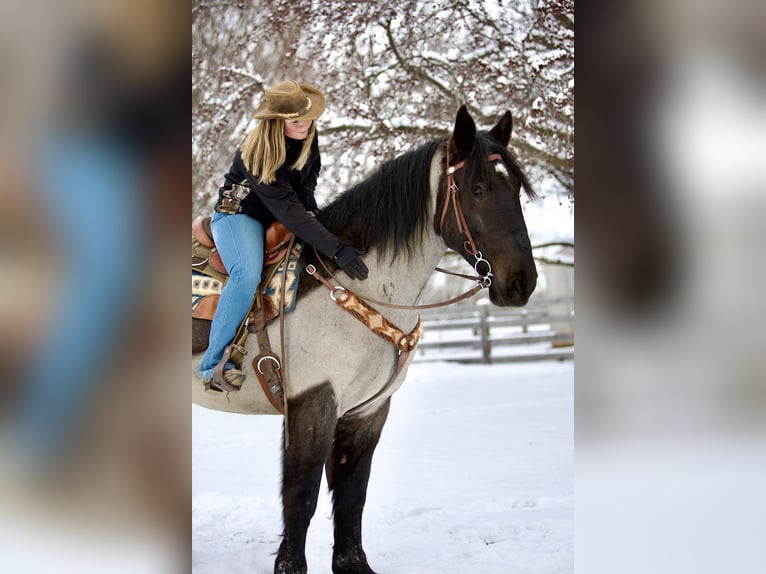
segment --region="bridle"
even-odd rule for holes
[[[447,187],[445,200],[440,219],[439,230],[443,235],[444,222],[451,203],[452,204],[458,231],[467,237],[463,247],[475,257],[474,270],[482,287],[487,288],[491,285],[493,276],[490,262],[486,260],[476,246],[465,217],[459,198],[459,189],[454,178],[454,174],[465,166],[465,160],[450,166],[449,147],[447,145],[446,159]],[[487,160],[492,161],[502,160],[502,156],[498,154],[490,154]],[[482,273],[479,268],[482,263],[486,264],[486,272]]]

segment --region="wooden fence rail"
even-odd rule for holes
[[[574,322],[573,297],[535,302],[524,308],[504,309],[488,305],[460,307],[427,311],[423,313],[423,335],[414,360],[419,362],[428,361],[454,361],[472,363],[485,363],[555,359],[559,360],[574,359]]]

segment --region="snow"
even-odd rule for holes
[[[548,179],[542,183],[537,191],[545,198],[538,202],[523,202],[522,207],[530,239],[533,245],[556,241],[569,242],[574,242],[574,206],[567,197],[565,191],[552,180]],[[535,252],[536,257],[544,254]]]
[[[519,572],[549,574],[573,572],[573,362],[541,362],[495,365],[413,364],[404,385],[393,398],[391,412],[376,452],[363,523],[366,553],[373,569],[386,574],[450,574]],[[271,573],[281,531],[280,479],[281,417],[232,415],[193,406],[193,573],[198,574]],[[307,557],[311,574],[329,574],[332,549],[331,500],[323,481],[317,509],[308,534]]]

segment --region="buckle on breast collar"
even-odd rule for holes
[[[279,360],[275,356],[269,355],[265,355],[259,359],[256,365],[257,370],[260,374],[264,374],[263,369],[262,371],[261,365],[264,360],[270,360],[274,362],[277,370],[281,370],[281,365]]]
[[[331,291],[329,295],[333,302],[337,302],[336,293],[339,293],[339,297],[342,302],[347,301],[348,295],[344,293],[346,290],[343,286],[336,285],[334,291]]]

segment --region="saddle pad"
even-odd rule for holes
[[[194,312],[204,298],[212,295],[216,295],[220,294],[223,285],[222,281],[201,273],[192,269],[192,312]]]
[[[271,277],[263,290],[264,299],[270,299],[275,309],[280,309],[282,282],[282,276],[286,273],[285,294],[285,302],[284,306],[285,312],[292,312],[295,307],[297,299],[297,291],[302,267],[299,258],[304,246],[302,242],[296,240],[292,250],[287,259],[287,269],[285,273],[285,262],[280,263],[275,271],[272,274],[269,269],[264,277]]]
[[[303,247],[303,242],[296,241],[287,263],[285,291],[285,312],[291,312],[295,309],[297,298],[297,292],[302,266],[299,260]],[[219,295],[228,278],[220,280],[192,269],[192,313],[196,310],[204,299],[211,296]],[[273,309],[280,309],[282,275],[286,273],[284,262],[272,266],[264,270],[263,279],[268,281],[263,290],[263,297],[268,300]]]

